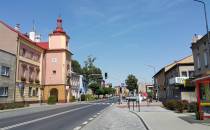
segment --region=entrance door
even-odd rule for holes
[[[58,101],[58,90],[55,88],[54,88],[50,90],[50,96],[55,96],[56,98],[57,103]]]

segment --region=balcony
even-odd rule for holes
[[[185,81],[186,80],[190,78],[188,77],[174,77],[169,79],[169,84],[172,85],[174,84],[179,85],[184,85]]]

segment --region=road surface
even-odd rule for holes
[[[114,101],[112,100],[106,100],[87,103],[76,104],[58,108],[52,109],[50,110],[37,112],[15,116],[0,118],[0,126],[1,130],[5,130],[9,129],[14,130],[72,130],[77,127],[81,125],[83,123],[85,124],[89,119],[95,116],[100,112],[112,104],[112,102],[118,101],[115,99]]]

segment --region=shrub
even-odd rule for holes
[[[168,101],[163,102],[164,107],[165,107],[170,110],[175,110],[177,102],[176,100],[172,99],[170,100],[166,100]]]
[[[184,105],[183,101],[179,100],[180,101],[177,101],[175,106],[177,111],[181,113],[183,112],[185,106]]]
[[[184,110],[188,110],[189,103],[188,100],[182,100],[182,102],[184,106]]]
[[[55,104],[57,101],[57,97],[55,96],[51,96],[49,97],[48,98],[48,104]]]
[[[188,112],[196,112],[197,110],[197,103],[196,102],[192,102],[188,104]]]
[[[85,101],[85,94],[82,94],[81,97],[81,101]]]
[[[74,102],[76,100],[75,96],[71,96],[70,98],[70,102]]]
[[[0,110],[3,110],[4,108],[4,104],[0,104]]]
[[[91,101],[95,100],[95,96],[91,94],[86,94],[85,97],[86,102],[87,101]]]
[[[12,109],[17,108],[26,107],[30,105],[27,103],[21,102],[17,102],[15,103],[8,103],[0,104],[0,110],[8,109]]]

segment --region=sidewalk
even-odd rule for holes
[[[146,130],[143,124],[139,118],[134,114],[130,112],[129,111],[128,109],[124,108],[119,108],[116,104],[106,110],[94,120],[82,128],[82,130]]]
[[[160,106],[155,106],[151,104],[152,105],[148,106],[141,107],[141,111],[139,113],[137,109],[134,110],[134,112],[143,120],[150,130],[206,130],[210,129],[210,123],[208,120],[209,123],[191,123],[186,120],[183,119],[188,118],[192,118],[192,113],[177,113],[165,109]]]

